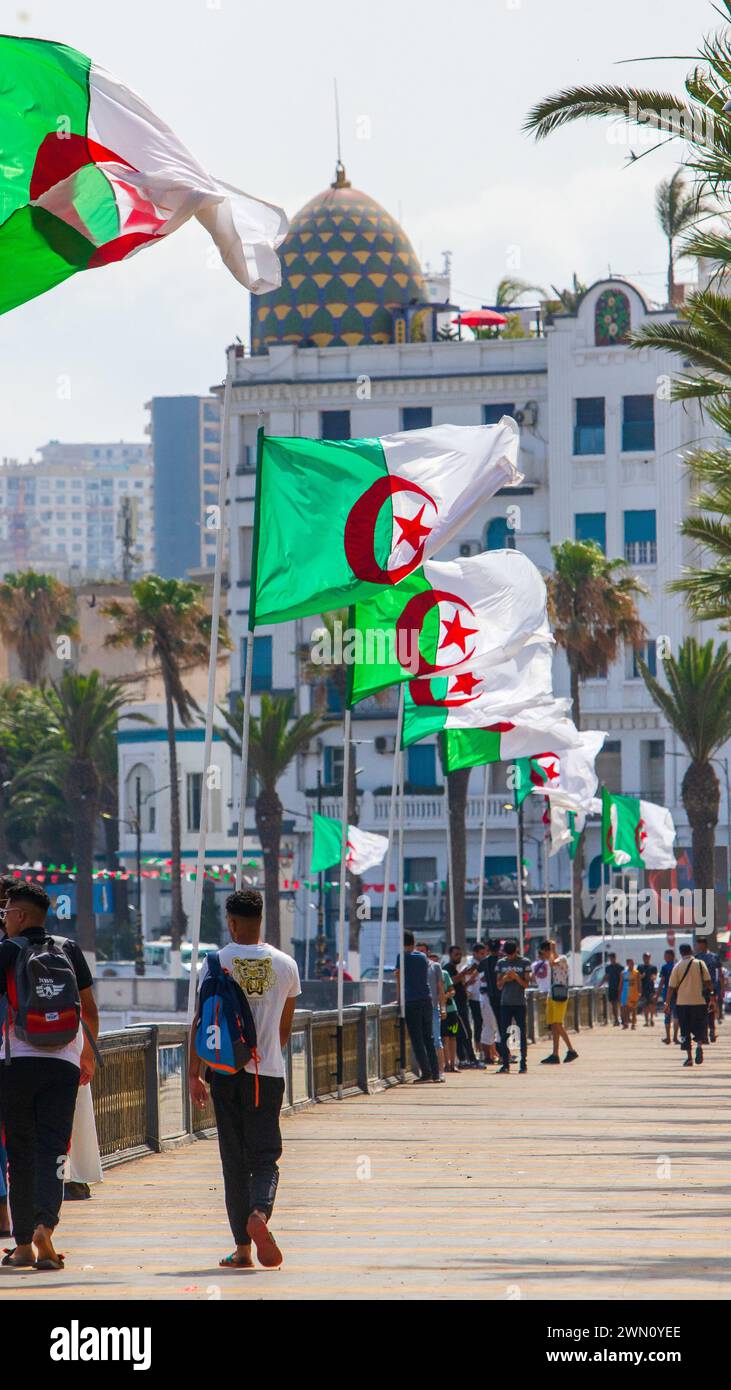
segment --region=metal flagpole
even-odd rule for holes
[[[306,867],[307,879],[307,887],[305,893],[306,908],[305,921],[305,946],[304,975],[305,979],[309,979],[310,957],[310,922],[309,913],[312,908],[310,901],[311,885],[310,875],[314,840],[314,819],[310,817],[309,855]]]
[[[601,890],[600,894],[602,925],[602,963],[606,964],[606,873],[607,867],[602,861],[601,870]]]
[[[338,1098],[342,1098],[344,1074],[343,1065],[343,1016],[345,933],[346,883],[346,868],[348,825],[348,795],[351,749],[351,708],[346,706],[344,721],[344,743],[342,821],[339,897],[337,994],[336,1067],[336,1074]]]
[[[523,888],[522,843],[522,802],[517,811],[516,824],[516,854],[518,897],[519,925],[519,943],[520,955],[524,954],[524,921]]]
[[[242,730],[240,769],[240,795],[236,863],[236,889],[240,890],[242,886],[246,811],[248,784],[249,746],[252,680],[254,634],[251,628],[246,637]]]
[[[544,826],[543,849],[544,902],[545,931],[547,940],[551,938],[551,915],[550,890],[549,845],[550,823]]]
[[[385,860],[379,951],[378,984],[378,1003],[383,1006],[383,997],[388,913],[390,894],[390,881],[392,850],[395,828],[396,803],[398,790],[400,749],[403,724],[405,683],[400,684],[399,693],[391,792],[389,807],[388,842]]]
[[[484,892],[485,868],[486,827],[488,807],[489,764],[485,763],[484,768],[484,776],[482,818],[479,865],[479,879],[477,915],[476,942],[482,942],[482,917]]]
[[[398,844],[398,907],[399,929],[399,960],[400,964],[399,979],[399,1021],[400,1043],[400,1079],[403,1080],[406,1069],[405,983],[404,922],[404,773],[405,764],[403,751],[399,750],[399,821]]]
[[[573,886],[571,886],[570,897],[570,925],[571,947],[571,961],[572,965],[571,974],[571,981],[576,986],[582,985],[580,952],[577,952],[576,925],[576,919]],[[571,874],[572,862],[569,859],[570,869]]]
[[[198,977],[197,972],[208,822],[209,787],[208,780],[211,765],[221,597],[227,486],[228,477],[232,384],[231,373],[227,363],[227,372],[224,386],[218,497],[218,524],[211,612],[211,628],[202,779],[200,801],[200,812],[191,942],[191,965],[188,998],[188,1023],[192,1023],[195,1014],[196,996]]]
[[[446,817],[448,874],[449,912],[449,946],[455,943],[455,918],[452,849],[449,785],[449,774],[447,773],[445,779]]]

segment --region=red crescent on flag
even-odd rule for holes
[[[411,560],[407,563],[390,570],[382,568],[376,559],[374,549],[376,523],[381,509],[389,497],[401,492],[410,492],[424,498],[437,511],[437,505],[433,498],[417,484],[395,476],[387,475],[379,479],[368,488],[355,503],[346,520],[344,535],[344,547],[348,563],[358,579],[380,584],[397,584],[422,563],[425,541],[419,544]]]
[[[638,822],[635,832],[635,841],[637,849],[641,856],[647,836],[645,829],[645,822],[641,818]]]
[[[483,693],[479,691],[475,694],[458,699],[454,699],[447,696],[441,699],[434,697],[431,691],[431,678],[419,680],[414,680],[409,683],[409,690],[412,696],[414,704],[418,706],[441,707],[449,708],[462,706],[472,702]]]
[[[441,602],[448,602],[474,616],[474,611],[466,601],[447,591],[431,590],[414,595],[405,606],[396,624],[396,651],[410,651],[408,634],[415,631],[417,635],[417,652],[419,665],[411,678],[420,678],[448,671],[468,660],[474,653],[474,647],[455,662],[443,664],[433,664],[427,661],[418,648],[418,643],[427,613]]]

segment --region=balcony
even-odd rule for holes
[[[446,831],[446,795],[437,793],[427,794],[407,792],[405,796],[404,815],[405,830],[430,829]],[[362,829],[384,834],[388,831],[390,804],[390,796],[365,792],[360,799],[359,810],[359,823]],[[514,824],[514,813],[512,808],[505,810],[510,793],[501,793],[488,796],[487,828],[512,828]],[[466,810],[466,825],[468,830],[478,830],[482,825],[483,795],[468,795]],[[336,819],[342,818],[342,797],[325,797],[322,806],[322,814]]]

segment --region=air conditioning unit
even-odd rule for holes
[[[514,411],[514,418],[519,426],[526,426],[531,428],[536,425],[538,417],[538,403],[534,400],[529,400],[522,409]]]
[[[476,540],[468,540],[460,543],[459,548],[459,553],[461,558],[466,558],[478,554],[483,548],[481,542]]]
[[[375,751],[380,754],[393,754],[396,750],[396,741],[394,735],[378,735],[374,741]]]

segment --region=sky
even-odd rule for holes
[[[574,270],[587,284],[610,271],[634,279],[653,300],[661,298],[667,251],[654,212],[654,189],[683,156],[680,141],[629,166],[626,148],[606,121],[577,124],[538,144],[521,130],[527,110],[548,93],[576,83],[624,82],[678,93],[702,35],[721,22],[706,0],[614,0],[609,7],[573,0],[372,0],[279,0],[271,7],[245,0],[128,0],[117,6],[93,0],[0,0],[0,31],[62,41],[83,51],[139,92],[214,176],[294,212],[332,180],[336,155],[333,78],[339,86],[343,159],[350,179],[400,219],[422,261],[439,267],[444,250],[452,251],[452,301],[465,306],[492,302],[498,280],[508,272],[545,287],[569,285]],[[248,296],[222,266],[215,266],[205,231],[192,221],[165,241],[120,265],[81,275],[0,319],[0,457],[27,459],[45,441],[142,440],[152,395],[203,393],[224,374],[224,345],[248,334]],[[679,61],[617,63],[650,55],[687,55]],[[680,278],[690,278],[693,267],[680,265]]]

